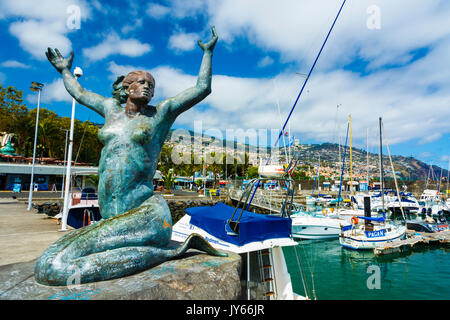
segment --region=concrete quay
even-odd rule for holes
[[[126,277],[102,282],[80,285],[67,284],[67,286],[51,287],[38,284],[34,279],[34,264],[49,245],[70,231],[61,232],[57,220],[49,217],[45,214],[37,214],[36,208],[28,211],[26,201],[20,201],[10,198],[0,198],[0,300],[122,300],[188,300],[192,299],[209,300],[231,300],[242,299],[243,288],[241,282],[241,256],[229,252],[229,257],[214,257],[191,249],[183,259],[169,261],[143,272]]]
[[[61,227],[54,218],[50,218],[44,214],[36,214],[37,210],[35,209],[28,211],[26,202],[17,201],[15,199],[0,199],[0,266],[13,263],[30,261],[39,257],[49,245],[67,233],[59,231]]]

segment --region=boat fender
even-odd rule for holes
[[[356,225],[356,223],[357,225],[359,221],[357,217],[355,216],[354,215],[351,219],[351,223]]]
[[[323,215],[326,215],[327,214],[327,210],[325,209],[322,210]]]
[[[334,208],[330,208],[330,212],[333,213],[334,212]]]

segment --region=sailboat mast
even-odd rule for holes
[[[383,170],[382,151],[382,119],[383,118],[379,117],[379,127],[380,145],[380,150],[379,154],[380,162],[380,182],[382,201],[382,208],[384,212],[385,203],[384,205],[384,183]]]
[[[343,157],[341,173],[340,178],[339,191],[338,198],[338,202],[337,206],[339,209],[340,204],[341,194],[342,189],[343,175],[345,164],[345,158],[347,146],[347,141],[349,129],[349,124],[347,127],[347,131],[346,136],[344,153]]]
[[[369,183],[370,185],[369,176],[369,149],[368,134],[368,130],[369,130],[367,127],[366,132],[366,136],[367,152],[367,191],[369,191]]]
[[[449,160],[447,172],[447,185],[446,192],[448,195],[449,190],[448,192],[449,188],[449,184],[450,170],[450,156],[448,156],[449,159],[447,160]]]

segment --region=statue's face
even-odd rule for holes
[[[154,90],[155,84],[154,80],[150,74],[146,72],[141,72],[133,83],[131,83],[128,89],[129,98],[133,100],[142,100],[148,103],[152,98],[154,94]]]

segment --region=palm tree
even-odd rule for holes
[[[172,170],[169,170],[167,174],[163,176],[163,180],[164,186],[167,191],[169,191],[173,188],[175,181],[175,177]]]

